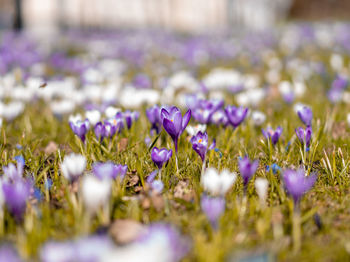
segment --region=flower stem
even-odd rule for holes
[[[206,169],[206,156],[205,154],[202,165],[201,175],[202,177]]]
[[[161,179],[161,169],[160,167],[158,172],[159,178],[160,181]]]
[[[294,203],[295,206],[294,207],[292,220],[293,226],[292,236],[293,240],[293,251],[295,254],[298,253],[301,247],[301,219],[300,212],[299,208],[298,203]]]

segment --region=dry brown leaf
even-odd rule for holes
[[[109,232],[112,237],[117,244],[122,245],[127,244],[136,240],[141,233],[145,230],[145,227],[140,223],[136,221],[128,219],[122,219],[118,220],[115,220],[112,224],[110,228]]]
[[[57,151],[58,147],[56,143],[52,141],[51,140],[44,150],[45,154],[49,155]]]
[[[125,151],[127,149],[128,143],[128,138],[123,138],[119,141],[118,146],[119,151]]]

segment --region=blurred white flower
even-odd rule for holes
[[[159,92],[157,90],[147,89],[138,89],[131,87],[125,87],[121,93],[119,99],[120,104],[124,107],[127,108],[137,108],[143,105],[143,104],[152,105],[156,104],[159,102],[160,96]]]
[[[24,108],[24,104],[23,102],[15,101],[13,102],[8,103],[10,104],[4,104],[0,102],[0,116],[10,121],[17,117],[17,116],[23,112]]]
[[[65,178],[69,180],[73,180],[79,176],[82,175],[86,167],[86,158],[83,156],[79,154],[72,153],[70,154],[65,156],[65,157],[62,163],[61,162],[61,167],[62,173]]]
[[[85,112],[85,116],[93,127],[95,125],[100,121],[101,117],[101,113],[97,110],[90,110]]]
[[[350,128],[350,113],[348,113],[347,116],[347,123],[349,126]]]
[[[107,118],[114,118],[118,112],[121,112],[121,110],[122,109],[118,108],[112,106],[110,106],[106,108],[105,112],[104,112]]]
[[[92,175],[87,175],[83,177],[82,184],[82,195],[84,203],[84,204],[89,212],[93,212],[97,211],[97,209],[107,204],[108,202],[111,190],[111,180],[107,179],[102,180]]]
[[[69,100],[62,100],[60,101],[52,102],[51,104],[51,108],[52,112],[56,115],[61,115],[68,114],[74,111],[75,107],[75,103],[73,101]]]
[[[206,125],[204,124],[198,124],[194,126],[188,125],[186,128],[187,133],[191,136],[192,136],[196,135],[200,130],[203,134],[206,130]]]
[[[225,195],[234,183],[236,181],[237,175],[236,173],[231,173],[231,172],[227,170],[223,170],[219,175],[219,173],[216,169],[212,168],[208,168],[202,176],[201,183],[204,189],[210,193],[214,195]]]
[[[77,121],[81,121],[83,120],[81,114],[77,113],[79,114],[74,115],[70,115],[69,118],[69,122],[76,123]]]
[[[265,202],[267,195],[268,186],[268,182],[267,179],[258,177],[260,178],[258,178],[255,179],[255,185],[256,191],[258,195],[261,202]]]
[[[344,63],[343,58],[340,54],[337,54],[333,53],[330,58],[330,64],[333,70],[337,72],[341,71],[343,67]]]
[[[251,115],[251,118],[255,126],[260,126],[264,123],[266,119],[266,115],[263,112],[259,111],[253,111]]]

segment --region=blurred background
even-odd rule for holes
[[[239,28],[251,30],[263,30],[287,20],[319,20],[330,19],[337,20],[350,18],[350,0],[344,0],[211,0],[78,0],[0,0],[0,28],[7,29],[14,27],[18,29],[23,28],[28,31],[44,33],[51,33],[66,28],[113,28],[117,27],[126,28],[158,28],[189,32],[198,32],[212,30],[225,30]]]

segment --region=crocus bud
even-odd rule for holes
[[[263,113],[259,111],[254,111],[251,116],[253,123],[256,126],[260,126],[264,123],[266,119],[266,115]]]
[[[268,186],[268,182],[267,179],[263,178],[256,178],[255,181],[255,185],[256,191],[258,195],[261,202],[261,203],[265,203],[267,195]]]
[[[103,206],[108,203],[109,195],[110,197],[111,188],[111,184],[110,180],[104,179],[102,180],[94,176],[90,175],[86,175],[83,179],[82,184],[82,195],[84,203],[88,211],[93,212],[97,211],[98,208]]]

